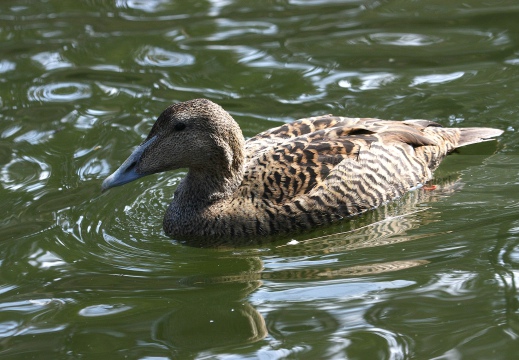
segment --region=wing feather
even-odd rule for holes
[[[347,183],[341,191],[351,192],[353,197],[358,197],[358,203],[376,203],[380,201],[374,197],[388,198],[398,196],[415,182],[420,181],[431,174],[427,168],[432,169],[449,150],[440,143],[445,141],[438,134],[438,124],[423,120],[413,120],[402,122],[365,118],[347,118],[328,115],[304,119],[275,128],[259,134],[247,141],[246,146],[247,161],[245,175],[241,186],[243,192],[251,192],[257,201],[266,201],[273,205],[281,205],[306,195],[311,196],[327,194],[336,183]],[[356,193],[364,194],[363,200]],[[370,195],[374,200],[366,200]],[[425,159],[414,159],[419,156]]]

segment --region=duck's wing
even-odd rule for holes
[[[319,116],[301,119],[294,122],[285,124],[281,126],[270,129],[258,134],[250,139],[246,143],[246,152],[247,160],[249,160],[265,151],[269,151],[274,148],[292,139],[314,133],[318,131],[338,127],[353,127],[362,119],[356,118],[339,117],[330,115]]]
[[[386,163],[386,157],[374,158],[365,154],[370,152],[373,144],[382,144],[389,153],[395,144],[407,146],[411,149],[423,146],[436,146],[436,140],[425,135],[422,130],[428,126],[437,126],[433,123],[407,123],[374,119],[345,118],[328,116],[304,119],[262,133],[248,141],[246,147],[248,161],[244,178],[241,188],[242,195],[248,194],[255,200],[261,199],[276,204],[282,204],[301,195],[309,194],[312,190],[323,185],[328,176],[333,175],[335,167],[346,161],[357,162],[366,158],[373,158],[372,168],[377,166],[377,162]]]

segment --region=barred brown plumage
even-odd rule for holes
[[[164,217],[164,230],[170,236],[198,246],[211,246],[222,242],[237,243],[238,239],[249,239],[306,229],[335,221],[373,209],[404,194],[431,179],[432,173],[446,155],[458,147],[488,140],[501,134],[501,130],[486,128],[444,128],[435,122],[424,120],[393,121],[368,118],[351,118],[326,115],[302,119],[263,132],[245,141],[238,125],[230,115],[218,105],[206,99],[197,99],[169,106],[159,117],[145,140],[116,171],[103,182],[103,189],[121,185],[149,174],[188,167],[188,174],[179,184]]]

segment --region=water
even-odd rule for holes
[[[0,2],[0,356],[4,359],[174,359],[286,359],[515,359],[519,350],[519,196],[518,192],[519,152],[517,90],[519,86],[519,6],[516,1],[289,1],[214,0],[210,1],[52,0]],[[427,118],[448,126],[491,126],[506,130],[498,142],[466,148],[448,158],[437,172],[437,190],[415,192],[398,201],[349,222],[265,244],[235,249],[199,249],[186,247],[164,235],[160,226],[163,212],[184,171],[156,175],[101,194],[100,184],[145,136],[157,115],[170,103],[203,96],[219,103],[233,115],[247,136],[297,118],[327,113],[395,119]]]

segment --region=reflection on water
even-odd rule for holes
[[[173,348],[196,350],[204,350],[213,348],[222,348],[232,345],[243,345],[256,342],[263,339],[267,335],[267,331],[263,317],[249,304],[236,301],[231,303],[221,302],[200,309],[197,303],[177,307],[172,313],[166,314],[154,324],[153,333],[153,338]]]
[[[272,358],[357,358],[361,359],[460,358],[514,359],[519,349],[519,319],[517,281],[519,274],[518,139],[515,135],[519,78],[518,6],[517,1],[425,2],[333,0],[250,2],[238,0],[156,1],[121,0],[49,1],[39,2],[0,1],[0,201],[0,357],[13,359],[42,358]],[[206,96],[231,111],[247,137],[288,120],[325,113],[398,119],[427,118],[449,126],[490,126],[508,130],[498,142],[467,148],[447,159],[437,173],[434,191],[418,190],[377,210],[336,225],[268,243],[237,249],[192,249],[164,236],[161,226],[163,212],[184,172],[156,175],[117,191],[100,194],[100,183],[146,135],[158,112],[173,102]]]
[[[157,47],[155,48],[148,48],[150,47],[142,49],[142,54],[137,55],[136,61],[139,65],[146,66],[170,67],[177,66],[184,66],[193,64],[195,60],[193,56],[188,54],[184,54],[172,52]]]
[[[28,91],[28,99],[33,101],[58,102],[69,102],[87,98],[91,96],[90,88],[86,85],[79,83],[57,83],[31,87]]]

